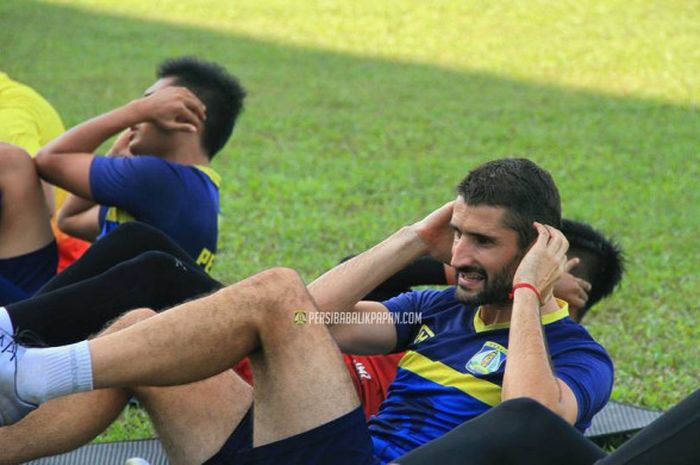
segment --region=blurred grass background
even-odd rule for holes
[[[673,0],[565,0],[558,2],[527,0],[481,2],[370,0],[347,2],[324,0],[171,1],[7,0],[0,2],[0,69],[41,91],[55,106],[69,127],[138,96],[153,82],[155,65],[164,58],[189,54],[219,62],[240,77],[249,92],[247,108],[227,148],[215,159],[214,166],[223,176],[220,247],[213,275],[229,283],[271,266],[292,266],[310,280],[337,262],[340,257],[364,249],[402,225],[418,219],[453,196],[453,187],[469,169],[489,159],[513,155],[529,157],[552,172],[560,188],[566,217],[588,221],[624,245],[629,267],[621,289],[586,318],[589,329],[609,350],[618,368],[613,398],[654,408],[668,408],[700,385],[699,316],[700,284],[696,239],[700,224],[699,152],[700,42],[700,2]],[[151,434],[142,413],[132,410],[106,437],[121,438]]]

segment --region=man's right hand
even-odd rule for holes
[[[166,130],[178,131],[199,132],[203,129],[203,123],[206,118],[206,106],[188,89],[183,87],[172,86],[161,89],[147,96],[135,101],[144,121],[148,121]]]
[[[422,220],[412,225],[411,228],[426,245],[431,256],[441,262],[449,264],[451,260],[452,252],[452,246],[454,239],[454,232],[450,226],[453,208],[455,201],[450,201],[431,213]]]

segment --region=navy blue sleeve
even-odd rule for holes
[[[172,205],[177,205],[176,200],[170,201],[183,193],[183,184],[176,171],[165,161],[156,157],[148,156],[122,157],[105,157],[95,156],[90,168],[90,186],[93,198],[98,204],[117,207],[126,211],[135,217],[143,217],[153,205],[163,206],[166,202]]]
[[[403,293],[384,302],[383,303],[393,315],[393,319],[397,335],[397,342],[394,352],[398,352],[405,351],[415,338],[422,324],[422,319],[430,314],[435,301],[441,297],[444,292],[432,290],[426,290]],[[409,317],[407,314],[412,312],[415,313]],[[419,316],[418,322],[416,316]]]
[[[608,401],[612,390],[614,374],[613,363],[605,350],[593,340],[582,346],[574,347],[552,358],[556,376],[566,383],[572,390],[576,398],[578,406],[578,414],[575,426],[581,430],[588,428],[594,415],[604,407]]]

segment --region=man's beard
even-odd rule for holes
[[[459,273],[465,273],[476,272],[481,274],[484,278],[483,283],[483,289],[478,293],[474,295],[463,289],[458,284],[455,291],[455,295],[456,299],[465,304],[470,306],[489,305],[498,305],[510,303],[509,295],[512,291],[513,280],[515,272],[523,256],[518,256],[512,261],[497,272],[489,276],[483,268],[471,266],[460,268],[456,270],[457,276],[457,282],[459,282]]]

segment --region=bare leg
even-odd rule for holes
[[[256,408],[255,445],[261,445],[306,431],[348,413],[360,405],[336,344],[323,324],[294,325],[293,311],[315,311],[315,306],[302,281],[294,270],[274,269],[259,274],[204,298],[189,302],[121,331],[90,341],[95,388],[112,387],[185,384],[221,373],[249,354],[253,354],[254,370],[257,382],[255,393]],[[304,373],[314,373],[315,389],[307,382]]]
[[[230,370],[212,378],[192,384],[167,388],[139,387],[131,390],[116,388],[77,394],[48,402],[16,424],[8,427],[0,428],[0,465],[16,464],[42,457],[63,453],[84,445],[101,433],[117,418],[132,394],[137,396],[150,415],[172,465],[196,465],[205,461],[220,449],[252,404],[252,389]],[[139,309],[126,313],[100,335],[109,334],[156,315],[154,311],[147,309]]]
[[[171,387],[144,387],[133,389],[134,393],[148,412],[152,420],[172,465],[199,465],[219,451],[249,409],[252,403],[252,388],[239,378],[231,369],[212,378],[186,385]]]
[[[123,389],[108,389],[73,395],[48,402],[16,424],[0,428],[0,465],[18,464],[42,457],[54,455],[69,451],[88,443],[107,428],[119,415],[129,398]]]
[[[25,254],[39,249],[50,243],[53,239],[50,223],[50,216],[43,195],[39,179],[34,163],[28,154],[20,148],[4,143],[0,143],[0,258],[9,258]]]
[[[0,465],[5,465],[21,463],[38,458],[67,452],[89,442],[102,432],[119,416],[130,396],[129,391],[122,389],[104,389],[90,392],[77,394],[47,402],[16,424],[0,428]],[[125,328],[156,313],[147,309],[140,309],[129,312],[123,316],[101,334],[107,334]]]

